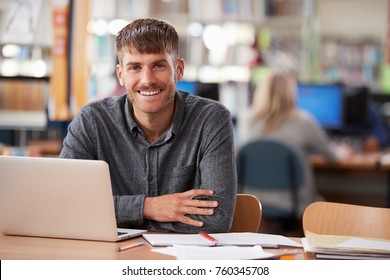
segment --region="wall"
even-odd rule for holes
[[[336,35],[353,38],[369,36],[367,37],[384,38],[386,35],[388,0],[319,0],[319,19],[321,27],[321,33],[325,35]]]

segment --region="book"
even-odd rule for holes
[[[307,236],[301,240],[305,251],[315,253],[317,258],[330,259],[390,259],[390,240],[377,239],[373,238],[366,238],[350,236],[322,235],[306,231],[305,236]]]
[[[153,246],[164,246],[185,245],[208,246],[254,246],[259,245],[264,248],[278,248],[279,246],[302,247],[302,244],[301,244],[281,235],[277,235],[245,232],[244,233],[238,232],[232,233],[222,233],[208,234],[208,238],[203,234],[153,234],[147,233],[142,235],[144,239]]]

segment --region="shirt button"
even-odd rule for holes
[[[147,179],[149,182],[153,180],[153,176],[152,175],[149,175],[148,174]]]

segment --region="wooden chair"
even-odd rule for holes
[[[256,196],[249,194],[236,194],[236,206],[232,226],[229,232],[258,232],[260,226],[262,214],[262,207],[260,202]]]
[[[309,205],[305,210],[302,221],[304,234],[307,230],[314,233],[328,235],[338,235],[349,236],[366,237],[386,239],[390,239],[390,208],[384,208],[329,202],[316,202]]]

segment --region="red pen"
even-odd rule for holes
[[[215,244],[213,245],[217,245],[218,241],[219,240],[217,240],[205,232],[201,231],[203,232],[199,232],[199,234],[209,240]]]

